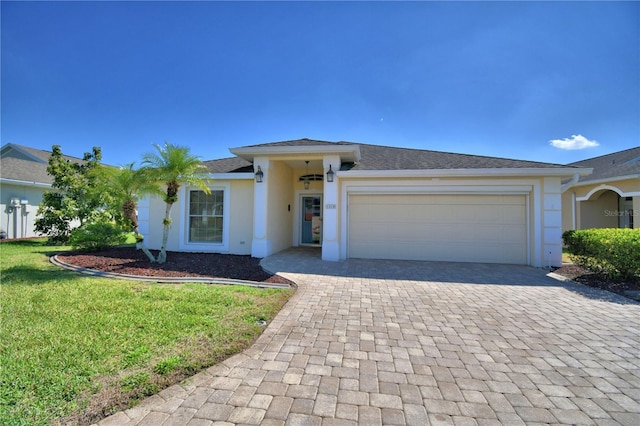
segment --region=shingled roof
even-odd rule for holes
[[[0,157],[0,178],[36,184],[52,185],[53,179],[47,172],[48,160],[52,152],[10,143],[3,146]],[[82,159],[70,156],[63,155],[64,158],[73,162],[82,162]]]
[[[633,176],[640,177],[640,147],[636,147],[604,155],[568,164],[571,166],[593,168],[593,174],[581,177],[578,182],[581,183],[611,178]]]
[[[253,166],[250,162],[238,157],[230,157],[221,159],[205,161],[203,163],[208,169],[210,173],[232,173],[253,172]]]
[[[306,139],[301,139],[247,146],[242,148],[255,148],[262,149],[272,147],[311,147],[318,146],[320,151],[322,147],[341,146],[350,146],[359,147],[361,158],[357,163],[342,165],[341,170],[409,170],[472,169],[505,168],[567,168],[567,165],[493,157],[453,153],[429,150],[404,148],[348,142],[343,141],[335,142]],[[212,162],[207,162],[211,168]]]

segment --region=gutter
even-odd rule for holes
[[[592,180],[584,181],[580,182],[579,185],[572,185],[575,186],[582,186],[591,185],[604,184],[617,181],[631,179],[640,179],[640,174],[632,174],[634,175],[617,176],[611,177]]]
[[[5,178],[0,178],[0,183],[11,184],[20,185],[39,188],[52,188],[51,184],[37,182],[27,181],[18,180]]]
[[[413,170],[361,170],[337,171],[336,176],[343,178],[392,178],[429,177],[547,177],[551,176],[560,177],[564,177],[573,175],[582,176],[590,174],[593,170],[590,168],[484,168],[480,169],[435,169]]]

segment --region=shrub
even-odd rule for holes
[[[112,223],[99,222],[97,223],[91,223],[75,229],[71,233],[70,244],[76,249],[91,251],[95,251],[126,243],[127,235],[123,233],[121,228]]]
[[[571,259],[578,265],[597,273],[603,274],[615,279],[633,279],[640,274],[640,229],[588,229],[584,230],[574,230],[566,231],[563,235],[564,242],[568,249]]]

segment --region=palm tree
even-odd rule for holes
[[[134,163],[129,163],[118,168],[104,168],[105,178],[100,180],[104,183],[104,190],[112,199],[117,209],[119,209],[122,216],[122,221],[127,231],[134,233],[138,242],[137,246],[142,249],[150,260],[154,262],[155,258],[146,247],[139,232],[138,225],[137,208],[140,197],[147,195],[163,195],[162,189],[158,183],[149,178],[148,173],[145,169],[134,169]]]
[[[163,146],[154,143],[157,153],[149,153],[143,156],[143,169],[154,182],[165,184],[166,192],[163,193],[163,198],[166,204],[165,215],[163,222],[163,236],[161,249],[155,262],[166,263],[166,248],[171,221],[170,213],[172,205],[178,201],[178,193],[182,182],[202,190],[209,195],[211,192],[207,185],[209,178],[209,171],[201,162],[199,157],[192,155],[187,147],[181,147],[166,142]]]

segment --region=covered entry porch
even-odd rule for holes
[[[336,172],[340,170],[342,164],[357,161],[359,153],[355,146],[339,146],[323,147],[320,151],[318,146],[262,146],[233,149],[231,152],[253,163],[255,177],[253,207],[253,236],[251,251],[253,257],[263,258],[291,247],[309,246],[320,248],[322,260],[337,261],[340,255],[338,204],[338,179]]]

